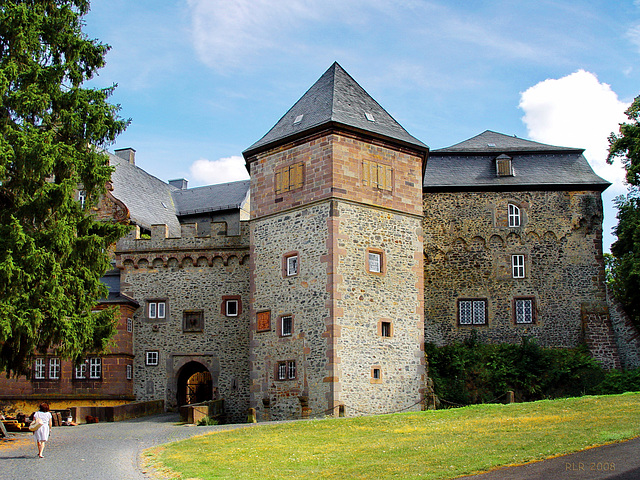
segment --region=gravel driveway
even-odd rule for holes
[[[149,477],[144,474],[139,467],[139,456],[144,449],[160,444],[166,443],[214,431],[249,426],[249,424],[199,427],[178,424],[179,419],[177,414],[164,414],[120,422],[109,422],[71,427],[54,427],[44,453],[44,459],[38,458],[35,444],[30,433],[20,433],[14,434],[18,440],[14,446],[0,449],[0,479],[5,480],[143,480]]]

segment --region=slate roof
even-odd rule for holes
[[[486,131],[481,134],[449,147],[430,151],[426,166],[423,185],[425,190],[438,191],[511,190],[536,189],[567,189],[586,188],[602,191],[611,184],[595,174],[583,154],[584,149],[552,146],[490,131]],[[497,176],[495,158],[503,153],[512,158],[513,176]]]
[[[180,237],[181,230],[177,215],[177,213],[171,193],[177,189],[144,171],[140,168],[117,156],[109,154],[110,164],[116,168],[111,177],[113,188],[112,195],[124,203],[129,210],[131,221],[149,230],[152,224],[167,224],[169,231],[169,235],[173,237]]]
[[[246,200],[249,192],[250,184],[249,180],[206,186],[182,190],[177,190],[172,192],[178,215],[183,216],[224,210],[237,209],[241,208]]]
[[[388,140],[424,151],[428,149],[426,145],[412,136],[373,99],[338,63],[334,63],[320,78],[294,105],[275,125],[267,134],[242,153],[246,159],[259,151],[273,147],[331,126],[338,126]]]

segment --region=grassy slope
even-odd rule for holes
[[[620,395],[585,397],[507,405],[481,405],[457,409],[345,419],[335,419],[261,425],[253,428],[216,433],[159,447],[146,453],[151,463],[165,468],[165,472],[174,472],[173,478],[228,479],[285,479],[289,478],[322,479],[355,479],[418,478],[445,479],[487,470],[501,465],[518,464],[576,451],[587,447],[631,438],[640,435],[640,392]]]

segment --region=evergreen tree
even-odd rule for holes
[[[636,325],[640,328],[640,197],[638,188],[640,183],[640,95],[625,112],[630,122],[621,124],[619,135],[612,133],[609,138],[609,155],[607,161],[611,164],[616,157],[621,159],[626,171],[626,179],[630,186],[629,193],[616,199],[618,223],[614,230],[617,240],[611,245],[611,252],[614,258],[610,263],[610,284],[616,297],[622,304]]]
[[[90,214],[110,178],[108,159],[102,149],[127,127],[127,122],[118,117],[118,108],[107,101],[115,86],[105,89],[83,88],[83,84],[103,66],[108,47],[82,33],[83,17],[89,10],[88,0],[0,0],[0,370],[9,375],[30,375],[33,354],[51,349],[61,358],[78,358],[86,351],[98,352],[105,348],[114,332],[114,311],[92,312],[97,300],[107,292],[99,280],[109,266],[109,247],[126,232],[126,227],[110,222],[100,222]],[[76,192],[79,184],[86,194],[84,206],[78,201]]]

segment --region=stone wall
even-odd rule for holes
[[[442,345],[467,338],[474,332],[482,339],[493,342],[517,342],[523,337],[534,337],[542,346],[575,347],[584,340],[581,307],[585,302],[606,303],[604,288],[604,267],[602,259],[602,205],[599,192],[531,191],[527,192],[449,192],[424,194],[425,318],[425,333],[427,341]],[[485,299],[487,303],[487,325],[458,326],[457,299]],[[514,318],[514,299],[519,297],[533,298],[535,303],[535,321],[531,324],[516,324]],[[511,254],[525,255],[525,278],[512,278]],[[521,214],[521,227],[508,227],[507,216],[509,202],[519,207]]]
[[[615,300],[611,292],[607,290],[609,306],[609,312],[621,363],[621,367],[625,369],[632,369],[640,367],[640,332],[637,327],[633,324],[620,303]]]
[[[211,373],[213,385],[213,398],[224,398],[228,420],[236,422],[245,420],[248,406],[248,385],[249,265],[248,224],[242,223],[239,236],[226,236],[225,224],[212,224],[212,235],[196,236],[197,225],[182,225],[182,238],[168,238],[166,226],[152,226],[151,239],[140,239],[137,231],[119,242],[116,250],[117,265],[121,270],[121,291],[139,302],[141,306],[134,316],[135,344],[134,384],[136,399],[141,400],[164,400],[167,408],[176,408],[178,399],[178,377],[182,371],[195,363],[204,366]],[[203,319],[202,328],[184,329],[185,312],[199,312]],[[165,318],[150,318],[148,307],[150,301],[162,301],[166,304]],[[226,296],[239,300],[238,316],[227,316],[224,307]],[[158,352],[158,365],[146,365],[146,352]]]

